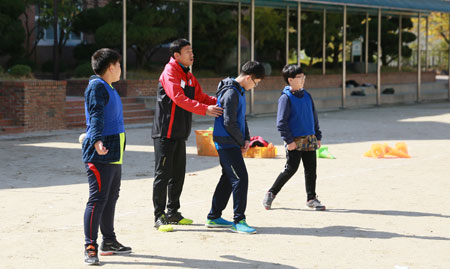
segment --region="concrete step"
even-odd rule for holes
[[[66,106],[69,107],[84,107],[84,98],[82,97],[70,97],[66,98]],[[121,97],[121,100],[123,105],[133,103],[139,103],[138,100],[139,97]]]
[[[65,110],[65,114],[68,115],[79,114],[83,114],[85,109],[84,106],[84,102],[82,106],[66,106]],[[123,104],[123,109],[124,111],[137,110],[142,110],[146,108],[146,107],[144,103],[125,103],[127,104]]]
[[[85,128],[86,126],[85,122],[75,121],[77,122],[67,122],[66,120],[66,126],[68,129],[75,128]]]
[[[12,119],[0,119],[0,126],[13,126],[14,122],[14,120]]]
[[[24,132],[24,127],[22,126],[4,126],[0,127],[0,134],[11,134],[20,133]]]
[[[124,118],[135,117],[144,117],[153,116],[154,112],[150,110],[144,109],[140,109],[142,110],[133,110],[125,111],[123,112]],[[84,113],[82,114],[74,114],[66,115],[66,122],[82,122],[84,123],[86,118]]]
[[[125,124],[138,123],[152,123],[153,121],[153,116],[141,116],[139,117],[130,117],[124,118],[124,122]]]

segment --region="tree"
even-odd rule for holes
[[[381,48],[382,52],[381,59],[383,65],[387,65],[394,60],[398,59],[398,43],[399,33],[398,29],[399,25],[399,17],[389,17],[387,18],[382,18],[381,31]],[[412,20],[409,18],[402,18],[402,57],[408,58],[412,56],[412,51],[408,44],[416,40],[416,35],[409,31],[413,26]],[[370,22],[369,29],[370,33],[368,34],[373,38],[370,38],[369,47],[369,57],[373,59],[373,55],[377,55],[377,34],[378,20],[373,18],[373,22]]]
[[[177,22],[176,18],[177,9],[172,6],[166,5],[160,1],[133,0],[135,1],[130,1],[135,5],[130,5],[129,11],[130,19],[127,23],[127,41],[130,42],[132,49],[136,55],[138,67],[142,67],[144,63],[149,62],[154,53],[160,48],[162,44],[170,41],[176,37],[176,28]]]
[[[286,21],[285,18],[285,10],[264,7],[264,8],[255,8],[255,53],[256,59],[262,61],[270,63],[273,69],[281,69],[285,62],[285,30]],[[242,22],[242,27],[244,31],[250,34],[250,16],[245,16]]]
[[[19,56],[23,53],[24,31],[21,20],[20,21],[19,16],[23,13],[25,9],[25,5],[22,1],[8,0],[0,1],[0,55],[6,55],[11,57],[15,57]]]
[[[25,39],[25,58],[30,58],[34,53],[39,42],[44,36],[44,32],[42,27],[40,27],[40,18],[34,23],[30,25],[30,23],[33,19],[29,18],[29,11],[32,7],[36,7],[38,9],[42,8],[44,4],[45,0],[22,0],[25,5],[25,9],[22,15],[24,19]]]
[[[237,34],[237,13],[235,7],[223,6],[208,4],[203,4],[194,6],[194,16],[195,20],[193,30],[193,45],[195,56],[195,65],[204,70],[212,70],[217,74],[228,74],[231,70],[226,67],[225,63],[236,46]],[[232,69],[234,72],[236,69]]]
[[[439,13],[435,12],[430,14],[429,19],[429,33],[430,40],[431,42],[435,41],[439,41],[442,40],[448,45],[450,41],[449,32],[449,14],[447,13]]]
[[[322,58],[322,35],[317,33],[322,33],[322,24],[323,16],[316,12],[306,12],[302,17],[302,49],[305,49],[305,53],[311,58],[310,65],[313,63],[312,58]],[[333,67],[338,67],[342,61],[343,21],[342,14],[336,13],[328,13],[327,18],[326,39],[327,49],[326,53],[327,57],[331,57]],[[394,60],[398,58],[398,38],[399,34],[398,27],[398,17],[385,17],[382,19],[381,38],[381,45],[382,53],[381,58],[383,65],[387,65]],[[347,18],[347,41],[346,48],[354,40],[365,37],[365,30],[366,26],[365,16],[357,14],[349,14]],[[403,57],[410,57],[412,53],[411,47],[409,49],[408,43],[413,42],[416,38],[415,34],[408,31],[412,28],[413,24],[410,18],[402,18],[402,41],[403,39],[402,54]],[[377,42],[378,20],[372,16],[369,20],[369,61],[374,61],[377,51]]]
[[[151,1],[135,0],[130,0],[127,4],[127,47],[132,49],[136,56],[138,68],[143,67],[162,44],[175,38],[177,34],[177,26],[179,22],[177,19],[180,3],[168,3],[158,0]],[[94,34],[96,45],[100,47],[104,46],[116,48],[120,49],[122,42],[122,6],[121,2],[112,1],[104,7],[99,8],[87,9],[79,14],[75,22],[75,31]]]
[[[84,0],[58,0],[57,3],[57,23],[58,27],[57,32],[57,41],[56,48],[58,55],[62,55],[62,51],[66,44],[70,36],[74,31],[74,21],[78,14],[82,11],[83,5]],[[44,4],[41,10],[40,17],[42,27],[49,27],[53,26],[54,16],[54,8],[55,8],[53,0],[44,0]],[[56,69],[54,76],[57,80],[59,77],[59,71]],[[57,62],[56,65],[60,65],[60,62]]]

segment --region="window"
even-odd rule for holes
[[[38,46],[52,46],[54,41],[54,35],[53,26],[50,26],[43,29],[43,36],[41,40],[39,41]],[[75,46],[81,43],[82,43],[83,37],[83,33],[79,34],[78,34],[71,32],[68,39],[66,43],[66,46]],[[40,12],[39,7],[36,7],[35,23],[39,25]],[[58,36],[59,34],[59,24],[58,26]],[[79,9],[81,10],[82,8],[80,5]]]

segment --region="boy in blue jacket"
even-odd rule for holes
[[[85,164],[89,185],[89,197],[86,207],[84,217],[85,249],[85,263],[91,265],[99,265],[97,238],[99,225],[104,238],[100,247],[101,255],[123,254],[131,252],[131,248],[124,246],[117,241],[114,231],[114,216],[116,203],[118,198],[121,181],[121,168],[125,146],[125,132],[121,99],[116,90],[112,87],[112,83],[120,80],[121,70],[120,63],[121,57],[116,51],[104,48],[97,51],[91,56],[91,64],[95,75],[91,77],[85,92],[86,135],[82,147],[82,159]]]
[[[285,87],[278,101],[277,124],[277,128],[281,136],[285,143],[287,161],[283,172],[280,173],[273,185],[265,195],[263,202],[265,209],[269,210],[275,197],[287,181],[294,175],[298,168],[301,161],[303,161],[307,198],[306,207],[315,210],[325,210],[325,206],[317,199],[316,190],[316,149],[320,148],[322,136],[320,129],[317,115],[311,95],[303,88],[305,80],[305,74],[299,66],[293,65],[287,65],[282,70],[283,76],[288,86]]]
[[[222,228],[231,227],[231,231],[241,233],[254,233],[257,231],[247,225],[245,215],[245,211],[247,202],[248,182],[248,175],[242,154],[248,150],[250,137],[246,119],[246,106],[245,91],[257,86],[260,81],[265,77],[265,69],[261,63],[254,61],[250,61],[243,65],[241,73],[236,79],[230,78],[226,78],[219,83],[217,93],[216,92],[218,106],[223,108],[223,114],[215,119],[213,138],[217,149],[222,170],[222,174],[215,190],[212,201],[212,206],[207,218],[206,226],[210,228]],[[232,193],[233,197],[234,222],[227,221],[221,217],[223,209],[224,210]]]

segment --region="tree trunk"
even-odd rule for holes
[[[58,2],[57,0],[53,0],[53,31],[54,35],[53,50],[53,79],[55,80],[59,80],[59,60],[58,39],[58,23],[57,8]]]

